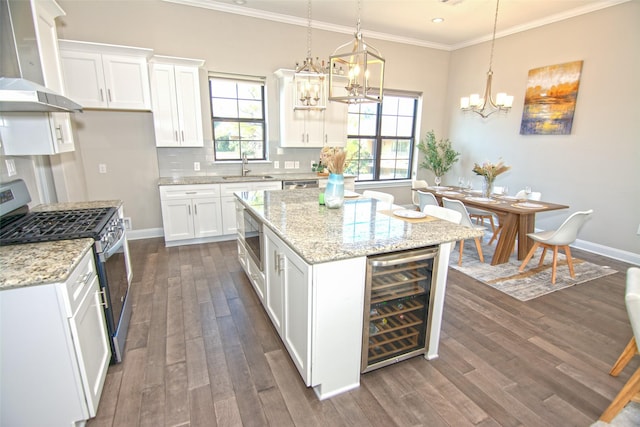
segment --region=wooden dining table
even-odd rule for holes
[[[434,194],[441,206],[443,197],[459,200],[463,202],[466,206],[473,207],[494,212],[497,216],[501,227],[491,265],[502,264],[508,262],[517,238],[518,244],[517,258],[523,260],[533,245],[533,240],[528,237],[527,233],[533,233],[535,228],[535,217],[536,213],[570,208],[570,206],[542,201],[520,200],[506,196],[493,196],[488,200],[477,191],[468,191],[455,187],[440,187],[415,188],[414,190],[428,191]]]

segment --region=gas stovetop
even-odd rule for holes
[[[102,234],[106,233],[110,219],[116,214],[116,208],[101,208],[79,209],[58,211],[30,212],[21,218],[3,227],[0,231],[0,244],[6,244],[27,243],[82,238],[89,237],[99,241]]]

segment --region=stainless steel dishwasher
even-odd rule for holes
[[[319,179],[302,179],[300,180],[287,180],[283,181],[282,188],[285,189],[290,189],[311,188],[319,188]]]

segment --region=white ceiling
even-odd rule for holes
[[[491,39],[497,0],[360,0],[360,12],[361,30],[366,37],[395,41],[446,50],[453,50]],[[625,2],[630,0],[502,0],[499,6],[497,37],[503,36],[576,16]],[[308,26],[308,0],[244,0],[245,4],[237,4],[243,0],[164,0],[171,2],[212,9],[297,25]],[[354,34],[358,16],[358,0],[311,0],[312,27],[350,34]],[[437,24],[430,22],[435,17],[444,18],[444,22]]]

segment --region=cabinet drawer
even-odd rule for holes
[[[212,197],[219,197],[220,193],[220,184],[207,184],[205,185],[180,185],[160,186],[160,194],[161,200],[167,200],[191,198]]]
[[[252,183],[248,182],[243,183],[221,184],[220,187],[221,194],[223,197],[228,196],[233,196],[234,191],[235,192],[252,191]]]
[[[92,287],[93,282],[98,280],[94,262],[93,251],[89,250],[85,255],[71,274],[65,283],[59,285],[61,291],[63,302],[67,316],[72,317],[86,294],[89,292]]]

